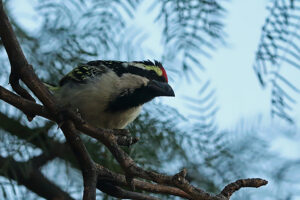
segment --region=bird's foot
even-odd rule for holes
[[[113,129],[113,131],[114,135],[119,136],[126,136],[130,135],[130,133],[128,129]]]
[[[121,146],[128,146],[128,147],[134,144],[139,141],[139,138],[135,137],[133,137],[131,136],[129,131],[126,129],[113,129],[113,133],[117,138],[117,143]]]

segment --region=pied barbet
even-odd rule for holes
[[[168,83],[168,78],[165,70],[160,62],[142,61],[137,61],[129,62],[96,60],[84,64],[80,64],[59,81],[59,87],[51,88],[59,103],[63,106],[71,106],[72,109],[77,109],[84,120],[96,127],[112,129],[121,129],[125,127],[137,117],[143,104],[150,101],[154,98],[160,96],[175,96],[174,91]]]

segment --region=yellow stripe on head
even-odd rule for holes
[[[155,71],[158,76],[162,76],[163,72],[162,71],[159,67],[155,66],[145,65],[145,69],[150,70],[151,70]]]

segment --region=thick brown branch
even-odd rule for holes
[[[0,174],[8,178],[12,179],[25,186],[32,191],[42,197],[52,200],[58,199],[67,200],[73,200],[67,193],[63,191],[53,183],[48,180],[39,170],[34,168],[35,167],[31,165],[31,161],[25,162],[24,163],[15,161],[11,158],[5,158],[0,156],[0,167],[1,169]]]

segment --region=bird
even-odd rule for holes
[[[100,60],[95,60],[85,63],[81,63],[61,79],[58,86],[48,86],[53,93],[56,99],[61,106],[66,106],[79,112],[80,116],[87,122],[95,127],[109,129],[124,129],[130,123],[136,119],[140,112],[143,105],[156,97],[163,96],[175,97],[175,94],[172,88],[168,83],[168,77],[166,71],[160,62],[147,60],[141,61],[132,61]]]

